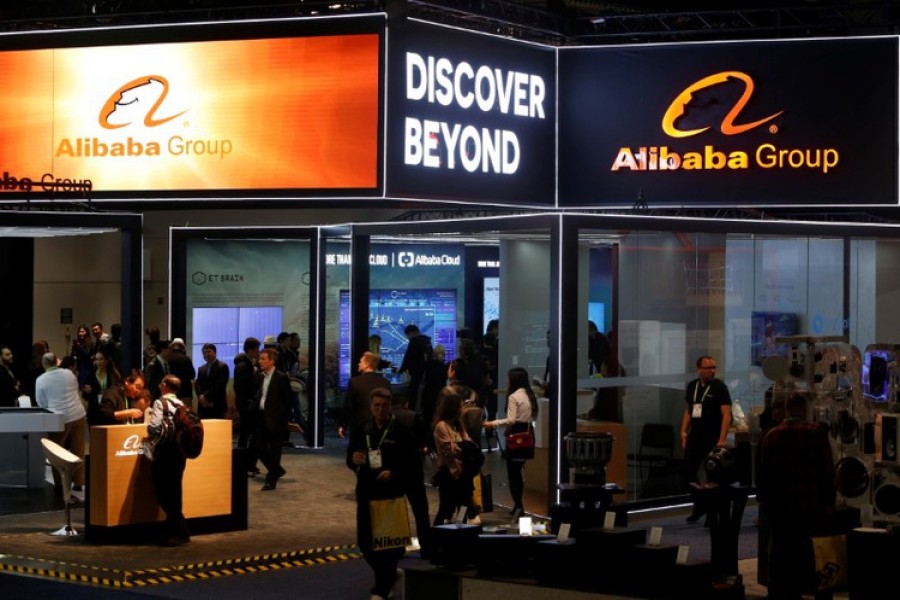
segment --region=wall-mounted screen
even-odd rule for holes
[[[282,332],[283,310],[282,306],[245,306],[243,307],[195,307],[192,312],[193,333],[191,343],[190,353],[195,369],[199,369],[204,363],[201,347],[208,342],[216,345],[218,359],[227,364],[233,376],[233,358],[243,350],[244,340],[248,337],[255,337],[262,342],[266,336]]]
[[[890,381],[889,370],[889,365],[895,361],[894,353],[887,350],[869,350],[864,353],[861,377],[864,397],[870,401],[881,402],[889,402],[889,385]]]
[[[751,365],[761,366],[765,358],[772,355],[788,356],[789,344],[777,344],[775,340],[780,336],[789,336],[798,334],[798,322],[796,314],[792,313],[752,311],[751,316]]]
[[[500,300],[499,277],[485,277],[483,280],[483,319],[482,321],[483,325],[482,329],[486,328],[487,324],[494,320],[499,320],[500,316]]]
[[[446,348],[446,362],[455,359],[457,319],[457,295],[455,289],[379,289],[370,290],[368,312],[368,335],[377,334],[382,338],[381,359],[391,363],[393,369],[399,369],[408,343],[404,330],[407,325],[415,324],[422,334],[431,337],[433,347],[440,343]],[[355,372],[357,356],[352,362],[350,355],[350,303],[349,290],[340,290],[340,311],[339,387],[345,389],[351,376],[351,371]],[[402,383],[402,377],[392,369],[383,373],[394,384]]]
[[[606,333],[605,324],[605,303],[601,302],[588,302],[588,319],[596,324],[600,332]]]

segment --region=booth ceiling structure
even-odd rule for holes
[[[806,0],[790,4],[763,0],[744,0],[735,7],[723,7],[722,3],[709,1],[669,2],[646,0],[608,2],[597,0],[304,0],[293,2],[274,2],[270,0],[170,0],[163,2],[152,0],[33,0],[0,8],[0,27],[6,30],[56,28],[251,18],[277,18],[383,11],[396,18],[409,16],[435,22],[557,45],[582,45],[663,42],[696,40],[892,34],[900,28],[900,2]]]

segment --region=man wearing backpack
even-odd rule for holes
[[[157,446],[158,455],[152,464],[152,478],[158,503],[166,515],[162,533],[162,544],[169,546],[182,545],[191,541],[183,511],[183,475],[186,463],[186,457],[175,433],[175,422],[173,417],[179,406],[184,405],[176,396],[181,386],[181,380],[175,375],[166,375],[160,385],[162,396],[154,401],[148,429],[150,437],[164,437]]]

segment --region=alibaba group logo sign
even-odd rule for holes
[[[133,80],[123,85],[113,92],[103,105],[99,115],[99,123],[103,128],[112,130],[127,126],[135,121],[142,120],[145,127],[155,127],[166,123],[184,114],[187,110],[169,116],[158,118],[157,113],[169,93],[169,83],[166,78],[158,75],[147,75]]]
[[[687,108],[695,93],[710,87],[736,79],[744,82],[744,92],[722,121],[720,131],[725,135],[737,135],[758,127],[776,118],[785,111],[780,111],[762,119],[749,123],[740,124],[736,122],[740,114],[752,96],[754,89],[753,79],[747,74],[737,71],[724,71],[706,77],[694,83],[680,93],[671,104],[664,115],[662,122],[662,129],[668,135],[675,138],[684,138],[697,135],[709,129],[709,127],[687,130],[678,129],[675,122],[686,113]]]

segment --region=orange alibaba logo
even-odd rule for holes
[[[743,82],[745,86],[743,94],[724,118],[719,129],[725,135],[735,135],[740,134],[764,124],[781,115],[785,111],[780,111],[762,119],[749,123],[739,124],[735,122],[751,97],[755,87],[752,78],[743,72],[735,71],[724,71],[706,77],[694,83],[680,93],[671,104],[665,114],[662,121],[662,129],[668,135],[675,138],[684,138],[697,135],[709,129],[709,127],[687,130],[681,130],[676,125],[676,121],[685,114],[687,106],[696,92],[726,82],[730,79],[737,79]]]
[[[156,75],[148,75],[133,80],[123,85],[110,95],[104,104],[99,115],[99,123],[103,128],[112,130],[127,126],[137,120],[142,120],[145,127],[155,127],[166,123],[184,114],[186,110],[167,117],[157,118],[156,114],[169,93],[169,83],[166,78]]]

